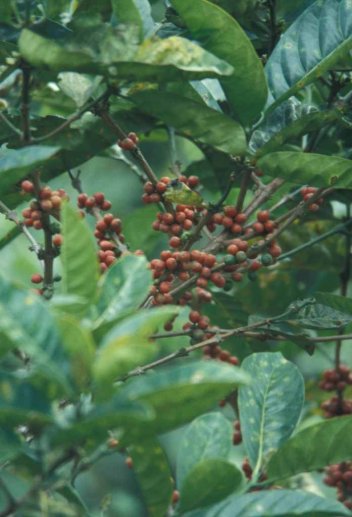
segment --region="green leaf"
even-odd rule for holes
[[[258,119],[266,101],[267,95],[267,87],[263,67],[251,42],[236,20],[217,6],[205,0],[194,0],[190,2],[186,0],[172,0],[172,4],[177,10],[195,38],[209,51],[232,65],[234,70],[231,76],[220,81],[234,114],[243,124],[248,125]]]
[[[295,301],[289,305],[287,316],[283,315],[282,321],[287,322],[292,328],[297,327],[312,329],[323,329],[327,330],[332,329],[341,328],[351,322],[352,316],[329,306],[327,306],[317,303],[315,298],[314,298]]]
[[[0,195],[3,196],[6,192],[13,187],[23,178],[37,168],[43,165],[46,161],[51,159],[59,150],[59,147],[47,146],[36,146],[28,146],[21,149],[15,149],[0,148]]]
[[[62,284],[64,293],[70,295],[75,295],[84,298],[86,302],[86,308],[95,301],[97,293],[98,269],[98,263],[93,239],[89,228],[87,224],[80,216],[76,210],[68,203],[64,203],[61,210],[62,228],[63,244],[61,253],[62,269]],[[78,315],[83,315],[84,311],[78,306]]]
[[[185,479],[194,466],[203,461],[209,459],[227,459],[232,447],[232,442],[233,428],[229,421],[220,413],[211,413],[201,416],[194,420],[186,430],[183,435],[178,451],[176,477],[178,486],[183,485]]]
[[[182,38],[175,36],[165,39],[145,40],[139,48],[134,26],[127,26],[113,27],[101,24],[78,32],[60,41],[46,38],[28,29],[23,29],[19,39],[19,48],[22,56],[34,67],[59,72],[68,71],[107,75],[119,81],[122,79],[153,82],[198,79],[232,74],[232,67],[224,61],[215,57],[194,43]]]
[[[209,144],[217,149],[233,154],[243,154],[246,149],[246,139],[244,131],[240,125],[225,115],[209,108],[204,104],[191,100],[180,95],[157,91],[140,92],[132,96],[132,100],[137,104],[142,111],[160,119],[170,126],[175,128],[180,134],[205,144]]]
[[[155,343],[150,341],[150,336],[154,334],[159,328],[171,319],[177,314],[179,309],[175,307],[169,306],[157,308],[153,310],[143,310],[119,323],[109,332],[105,336],[97,353],[96,359],[93,366],[93,376],[97,384],[97,388],[100,393],[111,393],[112,383],[131,369],[142,365],[150,360],[156,355],[157,347]]]
[[[311,153],[292,152],[288,151],[284,152],[276,152],[268,154],[259,159],[257,163],[258,167],[263,169],[264,173],[272,177],[281,177],[294,184],[307,184],[319,187],[352,188],[352,161],[347,159],[334,156],[330,156]]]
[[[151,14],[151,7],[148,0],[112,0],[112,4],[113,12],[116,17],[118,23],[130,24],[138,26],[141,40],[153,30],[154,25],[154,21]]]
[[[75,445],[79,445],[94,449],[109,438],[109,431],[113,431],[119,438],[125,434],[128,438],[127,443],[131,444],[131,435],[134,439],[136,431],[140,431],[139,437],[141,438],[143,427],[154,418],[154,413],[150,408],[138,403],[129,401],[128,404],[122,404],[113,399],[107,404],[100,404],[89,414],[82,420],[71,425],[64,425],[63,427],[55,426],[48,433],[50,443],[54,446],[61,446],[66,445],[70,447]]]
[[[137,310],[147,296],[152,282],[151,270],[147,268],[148,262],[144,256],[127,255],[118,260],[101,279],[100,292],[97,305],[97,309],[99,316],[95,324],[95,328],[105,323],[115,321],[124,317],[125,315],[133,310]]]
[[[0,277],[0,335],[1,341],[0,356],[4,356],[8,351],[20,350],[29,356],[30,360],[28,364],[26,373],[28,377],[38,373],[56,384],[67,393],[72,393],[66,377],[68,365],[67,359],[60,345],[60,340],[54,319],[47,306],[38,295],[28,291],[18,289]]]
[[[124,224],[123,226],[126,239],[132,250],[141,249],[149,256],[153,251],[160,238],[154,230],[153,231],[152,224],[155,219],[157,211],[157,207],[152,205],[146,205],[140,208],[135,209],[124,218]]]
[[[165,432],[182,425],[188,422],[197,416],[207,411],[232,390],[240,384],[247,384],[250,380],[248,375],[238,368],[229,365],[208,361],[196,361],[167,368],[160,371],[151,372],[143,378],[133,379],[120,391],[121,396],[133,400],[138,400],[146,403],[153,407],[157,416],[154,424],[155,432],[160,433]],[[171,406],[174,411],[169,411]]]
[[[233,496],[225,502],[217,505],[207,511],[186,513],[185,517],[244,517],[291,517],[295,516],[306,517],[322,517],[330,515],[334,517],[351,515],[345,506],[335,501],[318,496],[312,493],[296,490],[278,489],[280,490],[260,491],[246,494],[239,497]]]
[[[3,463],[13,459],[20,452],[22,448],[22,444],[18,435],[14,432],[7,429],[0,429],[0,461]]]
[[[344,296],[337,295],[329,293],[317,292],[314,295],[314,296],[318,303],[332,308],[340,313],[344,313],[352,316],[352,300]]]
[[[128,454],[132,457],[133,463],[133,470],[139,483],[143,498],[147,508],[148,515],[158,517],[162,515],[166,515],[170,503],[173,490],[173,483],[170,468],[164,452],[156,438],[151,437],[128,448]]]
[[[58,85],[62,91],[69,97],[72,98],[76,105],[79,107],[83,106],[86,103],[101,80],[101,78],[98,78],[94,81],[93,81],[85,75],[74,72],[63,72],[59,74],[59,80]]]
[[[236,466],[222,459],[208,459],[202,461],[193,467],[193,468],[186,477],[180,491],[180,510],[182,513],[193,509],[210,505],[222,500],[232,493],[242,482],[242,475]]]
[[[272,452],[290,437],[299,419],[304,400],[304,382],[301,374],[295,365],[284,358],[280,352],[275,353],[259,353],[253,354],[245,359],[242,364],[242,368],[252,376],[253,380],[251,386],[241,386],[239,390],[239,406],[241,426],[244,442],[250,462],[254,470],[258,473],[268,454]]]
[[[280,149],[281,146],[287,142],[322,128],[341,119],[341,112],[335,108],[330,110],[311,113],[302,116],[298,119],[272,135],[270,139],[259,148],[255,154],[257,158]],[[255,132],[260,133],[260,128]]]
[[[318,0],[304,11],[281,37],[267,63],[266,67],[269,89],[272,96],[271,102],[273,102],[271,109],[285,99],[295,94],[300,90],[323,75],[327,71],[332,69],[341,60],[347,58],[352,46],[351,28],[352,24],[352,12],[349,0],[326,0],[322,2]]]
[[[91,373],[95,352],[95,344],[89,330],[82,326],[79,321],[71,316],[65,314],[56,317],[62,340],[61,344],[66,353],[69,358],[70,376],[74,384],[81,390],[87,390],[91,380]]]
[[[280,448],[270,459],[267,466],[267,472],[270,479],[282,479],[293,476],[299,473],[317,470],[331,464],[335,464],[352,459],[352,442],[347,438],[351,435],[352,429],[352,416],[338,416],[340,417],[325,420],[302,430],[296,434],[284,444]]]

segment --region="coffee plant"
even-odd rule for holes
[[[350,0],[191,0],[14,0],[0,2],[0,425],[0,516],[113,516],[262,517],[352,515],[352,352],[351,251],[352,5]]]

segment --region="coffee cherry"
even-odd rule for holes
[[[267,210],[264,210],[257,213],[257,220],[261,223],[265,223],[269,220],[270,214],[271,213]]]
[[[52,242],[55,246],[60,247],[62,245],[63,239],[62,235],[60,234],[55,234],[52,239]]]
[[[134,150],[136,147],[136,143],[130,138],[127,137],[121,140],[118,140],[117,145],[122,149],[128,151]]]
[[[174,236],[170,238],[169,243],[171,247],[176,248],[180,247],[181,243],[181,239],[179,237],[175,236]]]
[[[272,255],[268,253],[264,253],[263,255],[262,253],[261,259],[260,257],[261,262],[264,266],[268,266],[272,265],[274,261]]]
[[[37,273],[31,276],[31,282],[35,284],[38,284],[43,282],[43,278],[41,274]]]
[[[27,180],[25,180],[21,182],[21,189],[26,193],[33,193],[34,191],[34,185],[31,181]]]

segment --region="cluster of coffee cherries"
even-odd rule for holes
[[[337,488],[337,494],[338,500],[344,504],[348,509],[352,510],[352,462],[342,462],[342,463],[331,465],[325,469],[325,473],[324,482],[329,486]]]
[[[315,195],[318,189],[314,187],[308,186],[304,187],[300,190],[300,193],[304,201],[307,201]],[[323,198],[319,198],[315,200],[314,201],[314,202],[308,205],[308,210],[312,212],[315,212],[319,210],[320,206],[323,202]]]
[[[211,293],[205,290],[209,281],[214,283],[218,282],[218,276],[212,272],[212,268],[216,265],[216,256],[198,250],[186,251],[176,251],[166,250],[161,252],[160,259],[154,259],[150,262],[150,266],[153,272],[153,278],[157,280],[150,293],[154,296],[154,304],[164,304],[173,303],[174,299],[171,293],[173,287],[177,282],[181,283],[190,279],[192,274],[197,276],[196,285],[200,288],[197,292],[197,296],[203,301],[211,301]],[[186,291],[180,298],[178,302],[181,305],[187,305],[192,297],[192,292]]]
[[[23,224],[36,230],[42,230],[45,224],[50,231],[52,231],[52,245],[55,253],[58,254],[63,241],[62,234],[53,231],[53,227],[56,229],[54,225],[49,224],[48,219],[45,223],[45,217],[50,215],[57,219],[60,219],[60,212],[61,204],[63,199],[68,199],[67,193],[63,189],[53,190],[47,186],[42,186],[38,192],[35,191],[35,187],[32,181],[28,180],[21,181],[21,194],[31,194],[37,197],[30,202],[29,206],[22,211],[23,220]],[[36,285],[43,283],[43,276],[39,273],[34,273],[31,278],[31,282]],[[43,294],[43,290],[39,289],[37,294]]]
[[[336,395],[325,401],[320,405],[324,412],[324,416],[327,418],[348,414],[352,414],[352,400],[345,400],[342,395],[347,386],[352,385],[352,372],[348,366],[341,364],[335,369],[329,369],[323,372],[323,378],[319,384],[320,389],[327,391],[337,391]]]
[[[142,201],[147,204],[152,203],[158,203],[162,200],[162,196],[166,191],[169,184],[172,180],[169,176],[164,176],[155,184],[149,181],[144,184],[144,193],[142,197]],[[191,189],[195,189],[199,184],[199,178],[195,175],[187,177],[183,175],[180,175],[177,180],[183,183]],[[153,228],[159,230],[164,231],[163,229],[157,228]],[[176,221],[174,221],[178,224],[183,224]],[[192,207],[187,207],[191,210],[192,210]],[[177,211],[181,211],[180,209]]]
[[[33,183],[27,179],[21,182],[21,190],[23,194],[37,194],[37,199],[32,200],[29,206],[22,211],[23,220],[23,224],[28,227],[32,227],[37,230],[41,230],[43,227],[43,218],[44,214],[52,215],[59,220],[61,204],[63,199],[68,199],[67,193],[63,189],[53,190],[47,186],[41,188],[38,193],[35,193],[35,188]],[[62,242],[62,236],[59,234],[53,236],[53,244],[56,246],[60,246]]]
[[[98,219],[95,227],[94,236],[96,237],[99,248],[98,254],[98,258],[100,265],[101,272],[103,272],[115,262],[117,258],[122,254],[118,244],[125,243],[125,237],[122,231],[122,223],[120,219],[116,217],[111,213],[107,213],[100,217],[100,211],[106,211],[110,209],[112,205],[110,201],[106,199],[102,192],[98,192],[89,197],[85,192],[78,195],[77,202],[79,208],[95,215]]]
[[[117,145],[122,149],[126,151],[131,151],[135,150],[139,142],[139,138],[135,132],[131,132],[129,133],[128,133],[127,137],[120,139],[117,141]]]

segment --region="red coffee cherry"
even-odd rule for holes
[[[58,247],[60,247],[61,246],[63,242],[63,238],[61,234],[55,234],[52,239],[53,244]]]
[[[21,182],[21,189],[26,193],[33,193],[34,191],[34,185],[31,181],[27,180],[25,180]]]
[[[43,278],[41,274],[37,273],[31,276],[31,282],[35,284],[38,284],[43,282]]]

